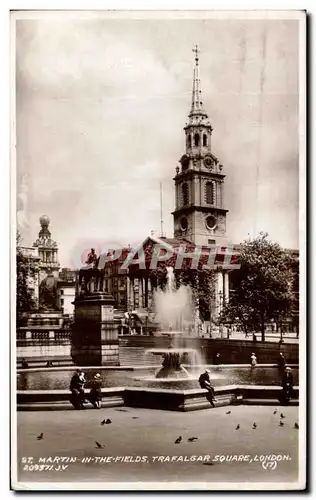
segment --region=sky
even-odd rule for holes
[[[227,217],[227,238],[235,244],[264,230],[285,248],[298,248],[299,180],[299,97],[298,20],[208,19],[139,19],[107,18],[106,13],[98,13],[93,18],[77,19],[65,16],[52,19],[25,19],[16,21],[16,162],[18,222],[24,245],[33,245],[39,230],[39,217],[43,214],[50,216],[52,237],[59,243],[59,259],[62,267],[73,267],[77,248],[101,247],[109,242],[125,246],[144,240],[152,230],[160,231],[160,182],[163,187],[163,207],[164,229],[167,236],[173,236],[174,182],[175,169],[185,150],[183,129],[190,109],[194,60],[193,46],[198,43],[200,50],[200,72],[203,102],[213,126],[212,150],[224,166],[225,180],[225,208],[229,210]]]

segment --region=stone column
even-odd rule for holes
[[[141,308],[145,307],[143,306],[144,296],[144,286],[143,279],[142,276],[139,280],[139,307]]]
[[[134,305],[134,278],[129,278],[129,299],[130,309],[131,311],[134,310],[135,306]]]
[[[147,276],[145,279],[145,285],[144,302],[144,307],[148,309],[148,291],[149,279]]]
[[[148,278],[148,310],[151,311],[152,311],[153,305],[153,293],[152,286],[150,278]]]
[[[129,311],[130,307],[130,279],[128,275],[126,277],[126,303],[127,311]]]
[[[74,314],[75,319],[74,323],[72,336],[71,355],[73,360],[76,365],[87,366],[119,366],[119,351],[118,330],[119,322],[114,319],[114,300],[112,296],[102,292],[92,292],[76,298],[74,302],[75,309]]]
[[[218,316],[220,315],[223,303],[223,284],[224,286],[222,270],[221,272],[221,270],[217,272],[216,277],[215,297],[216,305],[216,315]]]
[[[134,285],[133,289],[134,295],[134,305],[135,309],[139,308],[139,280],[138,278],[134,278]]]
[[[226,305],[229,301],[229,274],[227,271],[224,276],[224,291],[225,303]]]

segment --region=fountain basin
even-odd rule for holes
[[[129,367],[120,367],[116,369],[111,367],[94,367],[86,368],[86,377],[89,381],[98,371],[101,375],[103,388],[124,387],[129,386],[140,387],[145,389],[158,386],[163,389],[171,389],[180,390],[199,389],[198,376],[204,370],[206,366],[185,366],[189,374],[189,378],[183,381],[177,380],[172,380],[167,381],[157,379],[153,381],[157,367]],[[252,371],[249,365],[222,365],[222,366],[211,366],[211,381],[215,387],[231,384],[240,385],[270,385],[268,386],[280,385],[280,377],[278,369],[275,365],[257,365],[256,369]],[[21,391],[26,390],[68,390],[71,377],[75,369],[70,367],[67,369],[62,368],[32,369],[19,371],[19,375],[17,378],[17,389]],[[292,370],[295,385],[298,385],[298,368],[292,365]]]
[[[126,406],[138,408],[144,408],[159,409],[175,411],[191,411],[210,408],[210,404],[207,398],[208,392],[203,389],[179,390],[169,390],[148,388],[130,387],[117,387],[109,389],[102,389],[102,408]],[[279,405],[278,396],[282,387],[272,386],[250,386],[228,385],[215,388],[215,393],[217,401],[215,406],[225,406],[233,404],[256,404]],[[67,410],[71,410],[75,411],[69,401],[69,391],[63,390],[54,390],[36,391],[33,390],[29,391],[17,391],[17,409],[27,411]],[[299,387],[294,387],[293,398],[290,403],[292,405],[297,405],[299,396]],[[91,409],[91,404],[86,406]]]
[[[161,380],[185,380],[190,378],[187,370],[182,364],[185,358],[185,356],[189,356],[186,361],[191,361],[192,364],[195,364],[197,359],[198,353],[197,349],[189,348],[178,348],[172,345],[168,348],[155,348],[145,351],[150,354],[162,356],[163,360],[162,362],[162,366],[155,374],[155,378]],[[174,336],[179,334],[179,332],[168,332],[170,333],[165,335],[170,335]],[[166,333],[161,333],[164,335]]]

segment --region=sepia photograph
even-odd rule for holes
[[[11,490],[167,491],[302,490],[306,489],[306,192],[306,11],[215,11],[15,10],[10,15],[11,228]]]

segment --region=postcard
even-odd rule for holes
[[[12,226],[11,355],[11,486],[13,490],[189,491],[304,490],[306,486],[306,320],[305,308],[306,48],[306,13],[302,11],[87,11],[11,11],[11,148]]]

